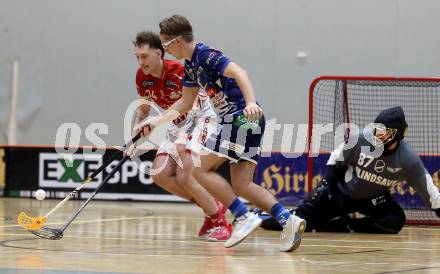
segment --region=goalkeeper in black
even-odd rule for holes
[[[362,134],[354,134],[344,143],[331,153],[324,178],[308,197],[299,205],[295,214],[307,222],[307,231],[346,232],[350,231],[368,233],[398,233],[405,224],[405,215],[403,210],[393,198],[390,193],[390,188],[404,181],[414,188],[423,199],[429,208],[433,209],[438,216],[440,216],[440,195],[431,177],[424,167],[420,158],[404,139],[407,127],[402,107],[394,107],[381,111],[372,124],[366,127]],[[263,219],[262,228],[275,229],[273,220],[269,218]],[[350,218],[353,212],[361,213],[361,218]]]
[[[419,193],[429,208],[433,209],[440,217],[440,193],[433,183],[432,178],[424,167],[420,158],[404,139],[407,127],[402,107],[394,107],[381,111],[369,128],[372,130],[364,130],[364,134],[359,134],[357,142],[352,146],[349,140],[332,152],[327,164],[326,174],[323,180],[306,200],[296,209],[296,215],[306,220],[308,231],[350,231],[368,233],[398,233],[405,224],[405,215],[403,209],[395,202],[390,194],[390,188],[405,181]],[[364,216],[360,218],[350,218],[349,213],[358,212]]]

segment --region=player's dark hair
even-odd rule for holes
[[[133,43],[135,47],[141,47],[147,44],[150,48],[155,49],[160,49],[162,53],[162,57],[163,59],[164,55],[165,52],[162,46],[162,44],[159,35],[153,32],[149,31],[144,31],[137,33],[136,37]]]
[[[191,42],[194,40],[192,27],[190,23],[186,17],[179,15],[173,15],[173,16],[163,19],[159,24],[160,30],[160,34],[173,37],[177,37],[181,35],[186,42]]]

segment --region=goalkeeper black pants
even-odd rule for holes
[[[329,196],[329,187],[325,182],[321,182],[296,210],[296,215],[306,220],[307,224],[306,231],[346,232],[351,231],[367,233],[381,233],[394,234],[399,232],[405,224],[405,215],[403,209],[394,200],[388,191],[371,199],[353,199],[345,195],[336,188]],[[357,211],[364,216],[360,218],[353,218],[349,215]]]

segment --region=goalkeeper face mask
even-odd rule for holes
[[[385,151],[392,144],[396,141],[399,141],[403,139],[406,133],[408,127],[406,122],[404,113],[402,108],[399,106],[395,107],[386,109],[379,113],[379,114],[374,121],[373,128],[373,143],[376,145],[384,145]]]
[[[373,124],[373,144],[377,146],[386,145],[392,143],[396,138],[397,129],[392,128],[388,128],[384,125],[380,123],[377,123]]]

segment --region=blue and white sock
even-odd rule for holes
[[[236,218],[240,217],[244,215],[249,211],[247,207],[244,203],[240,201],[238,197],[232,202],[232,203],[229,207],[229,209],[234,216]]]
[[[282,228],[283,227],[284,227],[287,222],[287,221],[291,215],[291,213],[284,207],[281,204],[277,203],[275,204],[274,204],[271,210],[271,215],[278,221]]]

